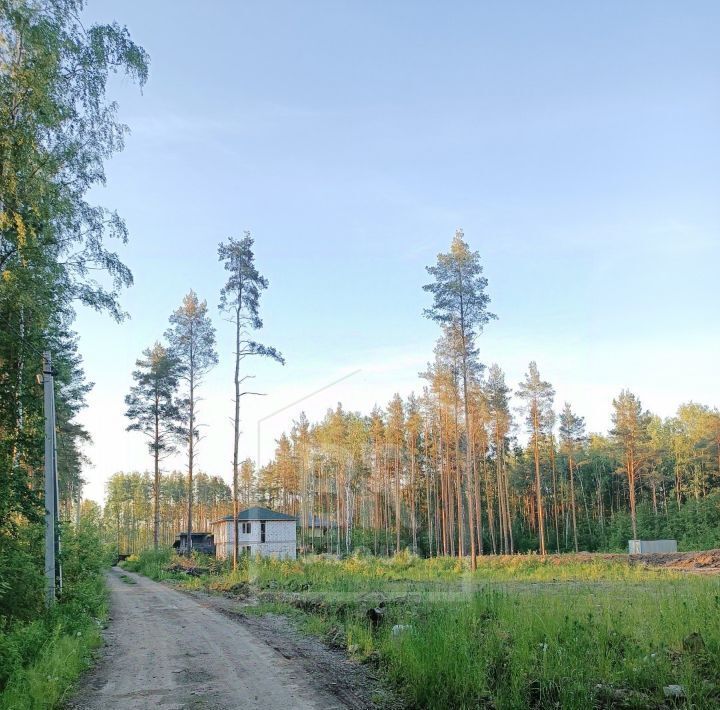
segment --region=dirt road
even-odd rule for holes
[[[109,575],[112,604],[110,626],[106,634],[107,645],[98,665],[82,682],[78,694],[68,706],[77,710],[111,708],[118,710],[149,708],[214,710],[238,708],[324,709],[346,708],[347,704],[327,689],[327,681],[299,658],[288,658],[255,634],[250,629],[198,600],[143,577],[114,568]]]

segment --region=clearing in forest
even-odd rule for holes
[[[396,687],[409,707],[504,708],[670,707],[679,702],[703,709],[720,706],[720,577],[692,575],[630,563],[626,556],[526,556],[482,558],[473,573],[466,562],[448,558],[421,559],[402,553],[390,559],[359,556],[341,560],[318,556],[295,561],[245,560],[242,569],[190,577],[177,571],[167,573],[150,555],[135,564],[153,576],[173,578],[182,587],[226,595],[246,614],[285,613],[296,619],[302,627],[345,649],[349,654],[378,668]]]

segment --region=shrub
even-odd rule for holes
[[[11,676],[21,665],[22,657],[12,633],[9,634],[0,632],[0,688],[4,687]]]
[[[152,579],[159,580],[168,577],[166,568],[170,562],[173,556],[173,552],[170,548],[162,547],[156,550],[152,548],[141,551],[138,555],[133,555],[120,565],[128,571],[139,573]]]
[[[12,544],[4,547],[0,560],[0,571],[13,570],[7,577],[0,603],[3,615],[0,619],[0,710],[10,709],[17,710],[55,707],[80,672],[88,663],[91,651],[100,641],[100,623],[106,612],[106,593],[103,574],[109,559],[109,552],[101,542],[97,522],[84,517],[77,526],[62,526],[63,590],[56,603],[47,610],[44,603],[45,589],[42,568],[42,540],[35,530],[26,529]]]

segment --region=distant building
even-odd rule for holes
[[[296,523],[295,517],[258,506],[253,506],[240,512],[238,516],[238,528],[237,532],[240,553],[295,559],[297,546]],[[229,515],[212,523],[217,558],[232,558],[235,539],[233,533],[233,516]]]
[[[629,550],[629,554],[646,554],[669,553],[677,553],[677,540],[629,540],[628,546]]]
[[[192,532],[192,551],[210,555],[215,555],[215,548],[214,537],[212,533],[204,532]],[[179,554],[187,554],[187,532],[181,532],[176,538],[173,547]]]
[[[328,534],[331,531],[337,529],[337,525],[333,520],[317,515],[311,515],[309,514],[302,519],[298,519],[297,525],[301,529],[301,533],[308,537],[321,537]]]

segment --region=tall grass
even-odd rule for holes
[[[572,587],[506,590],[489,587],[474,592],[465,599],[446,601],[422,601],[413,608],[398,606],[391,610],[388,622],[376,636],[375,642],[388,672],[415,707],[476,707],[484,702],[505,708],[583,708],[595,706],[659,707],[664,701],[664,687],[679,683],[696,707],[717,707],[720,702],[720,607],[717,584],[699,578],[668,583],[656,582],[624,591]],[[404,623],[410,629],[393,638],[391,623]],[[694,632],[701,641],[687,645]]]
[[[430,589],[437,593],[448,590],[473,588],[486,583],[520,584],[573,582],[602,584],[621,581],[629,585],[654,580],[669,580],[679,578],[679,573],[660,569],[655,570],[628,564],[627,558],[579,558],[556,556],[542,558],[535,555],[481,558],[478,562],[477,571],[471,572],[468,561],[455,558],[440,558],[422,559],[406,553],[401,553],[389,559],[367,556],[356,556],[342,560],[323,557],[310,557],[303,560],[281,560],[257,559],[249,561],[248,577],[261,587],[270,586],[291,591],[345,592],[402,590],[407,589]]]
[[[449,558],[424,560],[402,553],[391,559],[358,556],[343,560],[321,557],[284,561],[253,559],[230,579],[229,575],[207,575],[191,581],[192,586],[222,591],[244,581],[254,584],[264,602],[257,610],[271,609],[292,614],[307,628],[345,646],[355,657],[375,663],[400,691],[410,707],[423,708],[513,708],[666,707],[665,686],[680,685],[688,707],[720,708],[720,580],[628,565],[627,557],[550,557],[524,556],[482,559],[473,573],[465,562]],[[384,604],[383,621],[375,626],[368,620],[367,610]]]
[[[137,555],[131,555],[128,559],[121,563],[121,567],[129,571],[139,573],[152,579],[158,581],[172,577],[172,573],[166,570],[173,557],[172,549],[166,548],[158,548],[157,550],[153,549],[147,549],[142,551]]]
[[[56,604],[46,611],[42,605],[44,593],[41,574],[30,599],[24,601],[28,605],[35,599],[40,600],[32,617],[22,617],[18,614],[0,617],[0,710],[34,710],[54,708],[63,701],[80,672],[89,664],[92,650],[101,642],[100,629],[107,610],[107,601],[103,573],[110,560],[100,541],[96,521],[84,520],[78,525],[64,529],[62,554],[64,578],[63,592]]]
[[[59,632],[50,638],[31,664],[16,671],[12,676],[6,688],[0,695],[0,709],[5,710],[37,710],[57,707],[65,698],[69,689],[80,674],[90,664],[90,651],[100,645],[101,639],[98,627],[92,624],[84,624],[81,631],[76,631],[71,634]]]

